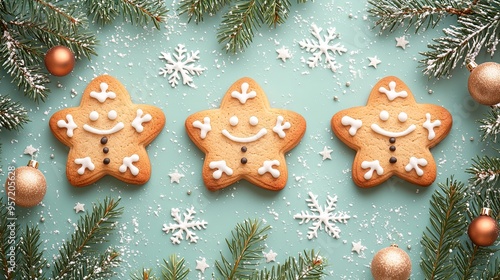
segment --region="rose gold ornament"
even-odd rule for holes
[[[485,105],[495,105],[500,103],[500,64],[492,62],[488,62],[478,65],[474,62],[467,63],[467,68],[471,71],[468,81],[468,89],[471,97],[479,103]]]
[[[407,253],[398,247],[398,246],[394,244],[389,247],[384,248],[377,252],[373,258],[371,264],[371,269],[372,275],[375,280],[405,280],[409,279],[411,272],[411,261]]]
[[[75,63],[75,57],[72,51],[68,48],[64,46],[56,46],[47,51],[45,58],[45,65],[47,69],[52,75],[57,76],[64,76],[68,74],[73,70]]]
[[[475,245],[482,246],[489,246],[493,244],[497,239],[499,235],[499,229],[497,221],[491,217],[491,209],[484,206],[481,210],[480,216],[473,219],[468,228],[468,235],[471,240]]]
[[[6,192],[9,199],[9,201],[14,201],[16,206],[27,207],[32,207],[38,205],[42,200],[46,192],[46,180],[42,172],[38,170],[38,162],[34,160],[30,160],[27,166],[22,166],[15,169],[15,170],[8,173],[5,185]]]

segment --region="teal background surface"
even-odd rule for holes
[[[202,24],[187,23],[187,17],[176,15],[177,2],[171,3],[168,20],[159,31],[151,27],[136,27],[121,20],[104,27],[93,24],[88,27],[96,31],[100,44],[91,60],[79,59],[73,73],[61,78],[53,77],[50,86],[52,91],[46,102],[35,104],[22,95],[4,71],[0,72],[0,92],[20,101],[28,108],[31,122],[18,132],[2,131],[0,135],[2,146],[1,163],[4,170],[0,178],[4,183],[8,166],[24,166],[31,157],[22,153],[29,144],[39,149],[37,159],[48,183],[48,190],[42,204],[30,209],[17,209],[19,225],[38,224],[41,230],[45,257],[51,262],[57,255],[57,250],[75,229],[75,224],[82,213],[76,214],[73,208],[77,202],[84,203],[87,212],[92,204],[107,197],[120,198],[125,211],[114,234],[109,237],[110,243],[122,253],[123,262],[116,278],[127,278],[130,272],[145,267],[157,268],[171,253],[184,257],[191,272],[189,279],[210,279],[213,272],[217,276],[214,261],[220,259],[220,252],[228,253],[225,241],[236,224],[248,218],[260,219],[272,227],[264,250],[277,252],[276,260],[281,263],[290,256],[296,256],[305,249],[317,249],[327,261],[329,279],[371,279],[369,264],[375,252],[395,242],[410,255],[413,264],[412,279],[423,279],[419,264],[422,251],[420,243],[422,233],[429,224],[429,200],[437,185],[452,176],[466,184],[469,177],[466,171],[475,156],[491,153],[493,147],[481,140],[477,122],[489,109],[472,101],[467,90],[468,71],[462,66],[455,69],[452,77],[436,80],[423,75],[419,67],[420,53],[453,19],[440,24],[436,29],[417,34],[407,34],[406,39],[410,42],[406,49],[396,47],[395,37],[403,36],[402,30],[380,34],[367,14],[365,1],[343,1],[333,0],[293,5],[288,21],[274,30],[264,26],[257,31],[253,42],[245,52],[234,55],[226,53],[217,42],[216,31],[222,15],[207,16]],[[272,107],[289,109],[302,114],[307,122],[307,131],[300,144],[287,154],[289,173],[287,186],[281,192],[269,192],[243,181],[217,192],[210,192],[203,185],[201,170],[204,155],[190,140],[185,132],[184,121],[191,113],[217,107],[229,86],[244,75],[256,80],[266,92]],[[360,189],[352,183],[350,170],[355,153],[332,134],[329,120],[338,110],[364,105],[372,88],[378,80],[389,75],[396,75],[408,85],[418,102],[442,105],[453,114],[454,124],[449,136],[432,150],[439,169],[436,182],[427,188],[417,187],[395,177],[373,189]],[[48,126],[50,115],[63,108],[78,106],[84,89],[93,78],[106,73],[118,78],[128,90],[134,103],[152,104],[161,108],[167,117],[166,127],[147,149],[152,163],[152,178],[147,184],[140,186],[127,185],[108,176],[85,188],[74,188],[66,180],[65,169],[68,149],[53,136]],[[334,239],[321,230],[315,239],[307,240],[308,224],[301,224],[292,216],[307,209],[308,191],[317,195],[321,205],[326,204],[327,195],[338,195],[337,210],[351,214],[348,224],[338,224],[342,232],[339,239]],[[324,30],[334,27],[341,37],[332,43],[341,42],[349,51],[335,59],[343,66],[335,73],[321,67],[311,69],[304,63],[311,54],[300,48],[298,41],[314,38],[309,31],[313,22]],[[195,89],[180,84],[174,89],[158,73],[165,63],[159,59],[161,52],[172,53],[178,44],[184,44],[188,51],[200,50],[199,65],[207,68],[202,75],[194,78]],[[195,232],[200,238],[196,244],[184,240],[178,245],[172,245],[169,234],[162,233],[162,225],[172,223],[171,208],[187,209],[192,206],[197,211],[195,219],[208,221],[207,229]],[[283,63],[275,51],[283,46],[290,50],[292,58]],[[205,258],[210,266],[203,274],[194,268],[200,258]],[[179,184],[170,182],[169,173],[177,171],[184,175]],[[326,146],[333,150],[331,160],[323,160],[319,153]],[[367,248],[360,255],[352,251],[352,242],[360,242]],[[368,57],[376,56],[382,61],[377,68],[369,67]],[[489,57],[479,56],[477,62],[490,61]],[[272,266],[263,262],[261,267]]]

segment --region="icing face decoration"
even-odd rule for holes
[[[288,110],[271,108],[263,89],[253,80],[249,78],[242,78],[233,84],[228,90],[223,98],[219,109],[209,110],[198,112],[188,117],[185,123],[187,132],[192,141],[206,154],[202,174],[205,185],[208,189],[213,191],[224,188],[242,179],[246,180],[260,187],[271,190],[279,190],[285,187],[287,179],[287,167],[284,154],[297,145],[305,132],[306,124],[304,118],[298,114]]]
[[[399,78],[391,76],[383,78],[374,87],[371,92],[366,106],[352,108],[343,110],[335,114],[331,121],[332,128],[337,137],[351,148],[357,150],[352,169],[352,176],[355,183],[361,187],[373,187],[385,181],[394,175],[421,186],[429,186],[435,180],[437,171],[436,164],[430,150],[448,135],[452,125],[452,116],[447,110],[440,106],[429,104],[420,104],[416,102],[409,88]]]
[[[53,133],[61,142],[70,147],[66,171],[69,182],[76,187],[85,186],[95,182],[105,175],[111,175],[129,184],[144,184],[150,179],[151,167],[145,147],[160,133],[165,123],[165,117],[160,109],[153,106],[133,103],[125,87],[116,79],[107,75],[96,77],[85,90],[79,107],[68,108],[57,112],[51,117],[49,124]]]

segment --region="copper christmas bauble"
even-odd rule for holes
[[[495,105],[500,103],[500,64],[492,62],[488,62],[478,65],[474,62],[470,62],[467,66],[471,72],[468,81],[468,89],[471,97],[479,103],[485,105]]]
[[[489,246],[493,244],[497,239],[499,235],[499,231],[498,222],[490,216],[491,209],[487,208],[482,208],[480,216],[476,217],[470,224],[468,230],[468,235],[471,240],[475,245],[482,246]]]
[[[64,46],[56,46],[47,51],[45,58],[45,65],[47,69],[52,75],[57,76],[64,76],[68,74],[73,70],[75,63],[75,57],[72,51],[68,48]]]
[[[38,163],[35,161],[30,161],[29,166],[22,166],[17,168],[13,171],[8,173],[5,187],[7,195],[11,201],[15,202],[15,206],[28,207],[32,207],[38,205],[42,200],[45,195],[47,186],[45,178],[41,171],[37,169]]]
[[[390,247],[384,248],[377,252],[373,258],[371,264],[371,269],[372,275],[375,280],[405,280],[409,279],[411,272],[411,261],[407,253],[395,245],[391,245]]]

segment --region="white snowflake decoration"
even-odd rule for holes
[[[313,22],[311,29],[311,33],[317,40],[317,42],[309,39],[306,39],[299,42],[300,47],[313,54],[313,56],[309,57],[307,61],[307,65],[311,68],[317,67],[319,63],[322,59],[322,55],[326,56],[325,57],[326,68],[330,69],[331,71],[335,72],[340,66],[335,60],[334,54],[341,55],[348,51],[345,47],[339,43],[333,44],[335,45],[330,45],[330,42],[335,39],[338,38],[338,34],[335,33],[336,29],[334,28],[329,28],[327,31],[328,34],[323,37],[321,35],[322,28],[317,27]]]
[[[172,232],[171,240],[173,244],[179,244],[184,238],[184,232],[185,234],[185,239],[192,243],[197,243],[199,237],[195,234],[193,230],[200,230],[206,228],[207,222],[203,220],[201,221],[193,221],[196,212],[193,207],[186,209],[186,213],[181,216],[180,211],[178,208],[171,208],[171,215],[176,223],[177,224],[172,224],[172,223],[168,225],[164,224],[162,230],[166,233]]]
[[[195,87],[192,76],[196,75],[198,76],[202,74],[205,69],[204,67],[194,65],[194,63],[200,59],[199,55],[199,51],[193,51],[189,54],[187,54],[187,51],[184,45],[178,44],[179,45],[175,48],[176,54],[173,54],[161,52],[160,59],[163,59],[167,62],[164,68],[160,68],[160,73],[158,73],[164,77],[169,75],[168,79],[171,86],[174,87],[178,84],[180,79],[182,78],[182,83],[191,87]]]
[[[317,200],[317,196],[310,192],[308,194],[310,198],[306,200],[307,204],[312,212],[307,211],[303,211],[299,214],[293,215],[294,219],[300,219],[301,221],[299,224],[307,223],[313,221],[311,226],[309,228],[307,236],[309,240],[317,237],[318,228],[320,230],[324,227],[325,232],[326,232],[331,236],[337,239],[340,237],[341,230],[334,223],[342,223],[346,224],[348,219],[350,219],[350,216],[342,212],[336,213],[337,214],[332,213],[336,208],[337,196],[332,197],[328,195],[327,198],[327,204],[324,208],[320,206]]]

